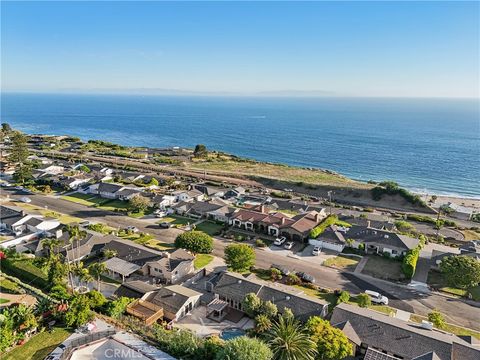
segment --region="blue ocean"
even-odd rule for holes
[[[69,134],[85,139],[100,139],[127,145],[159,147],[173,146],[192,147],[201,142],[210,148],[264,161],[285,163],[298,166],[330,169],[358,180],[393,180],[414,191],[480,197],[480,109],[478,100],[337,98],[196,97],[178,96],[19,94],[8,93],[1,96],[1,120],[28,133]]]

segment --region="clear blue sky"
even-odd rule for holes
[[[126,90],[133,89],[173,89],[206,92],[237,92],[244,93],[294,91],[324,91],[335,95],[362,96],[424,96],[473,97],[479,95],[479,2],[352,2],[327,3],[323,2],[236,3],[88,2],[1,2],[2,90],[7,91],[52,91],[102,89]]]

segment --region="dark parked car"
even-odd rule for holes
[[[170,228],[171,226],[172,225],[168,222],[163,222],[159,224],[160,227],[166,229]]]
[[[302,279],[304,281],[310,283],[315,283],[315,279],[312,275],[302,272],[297,272],[296,275]]]

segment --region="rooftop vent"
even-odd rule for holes
[[[238,282],[238,284],[241,284],[242,282],[243,281],[239,279]]]
[[[389,237],[388,233],[387,235],[386,233],[384,236],[385,239],[388,239]]]
[[[286,296],[286,300],[290,300],[290,296]]]

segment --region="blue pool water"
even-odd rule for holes
[[[220,337],[224,340],[228,340],[245,335],[245,331],[239,328],[228,328],[224,330],[223,330]]]

